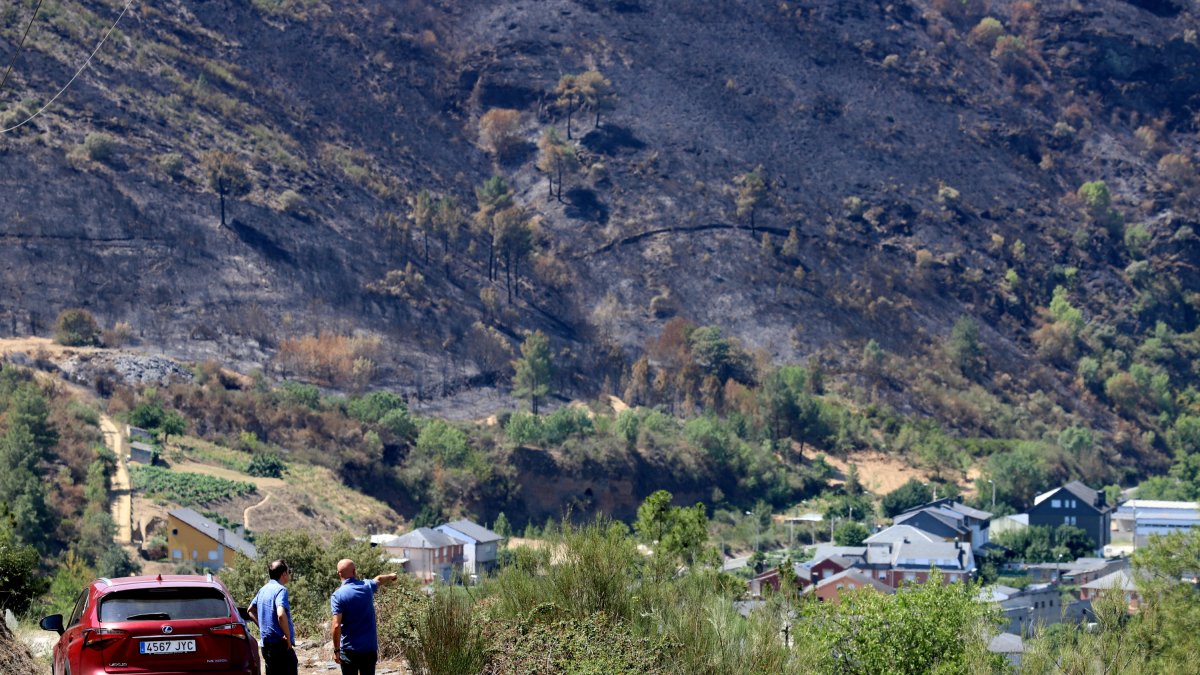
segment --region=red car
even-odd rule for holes
[[[53,651],[53,675],[99,675],[107,673],[171,675],[186,673],[207,673],[211,675],[257,675],[260,671],[259,649],[248,629],[243,615],[222,583],[211,576],[160,575],[96,580],[81,592],[69,617],[55,614],[41,619],[41,628],[58,632],[61,636]]]

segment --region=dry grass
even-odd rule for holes
[[[10,633],[6,624],[0,620],[0,670],[6,673],[33,673],[42,671],[28,649]]]

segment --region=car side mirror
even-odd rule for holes
[[[49,631],[54,631],[61,635],[64,633],[63,618],[61,614],[55,614],[43,618],[39,623],[41,629]]]
[[[248,607],[238,607],[237,610],[239,615],[244,622],[248,622],[252,621],[252,620],[248,612]]]

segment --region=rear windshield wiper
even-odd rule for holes
[[[170,620],[170,614],[163,612],[153,612],[149,613],[137,614],[126,617],[125,621],[146,620]]]

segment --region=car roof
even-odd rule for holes
[[[219,579],[210,575],[159,575],[153,576],[146,575],[140,576],[109,578],[100,578],[92,582],[101,594],[121,590],[167,587],[201,587],[216,588],[226,592],[225,586]]]

